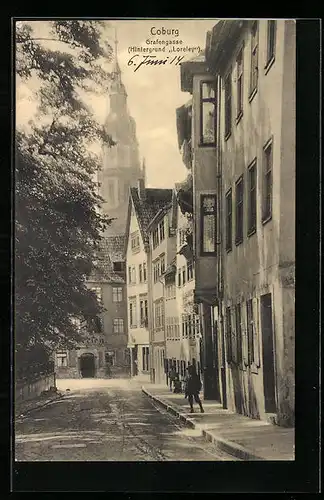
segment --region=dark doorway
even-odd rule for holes
[[[80,366],[81,376],[84,378],[91,378],[95,377],[95,358],[93,354],[89,353],[84,353],[80,358]]]
[[[265,408],[265,412],[270,413],[276,413],[275,380],[274,351],[273,327],[272,318],[272,313],[271,294],[267,294],[262,296],[261,297],[261,318],[262,340],[263,362],[263,374],[264,388]]]

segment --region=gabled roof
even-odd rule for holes
[[[138,222],[143,243],[146,249],[148,247],[149,241],[147,229],[151,221],[159,211],[165,207],[172,199],[172,189],[145,188],[144,193],[144,197],[139,198],[138,189],[134,187],[130,187],[130,193],[127,224],[125,245],[125,249],[127,246],[129,235],[131,212],[133,203]]]
[[[102,281],[110,283],[125,283],[125,279],[118,273],[114,272],[113,267],[113,262],[121,262],[125,261],[124,250],[125,235],[120,235],[118,236],[103,237],[99,244],[99,248],[97,252],[98,260],[98,268],[94,270],[88,280],[89,281]]]

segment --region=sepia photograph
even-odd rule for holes
[[[295,461],[295,302],[296,140],[296,20],[286,19],[54,19],[14,20],[15,95],[14,190],[14,462],[154,462]]]

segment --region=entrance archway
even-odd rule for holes
[[[81,355],[80,360],[80,370],[82,378],[91,378],[95,377],[95,358],[93,354],[91,353],[85,353]]]

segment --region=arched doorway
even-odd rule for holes
[[[91,353],[85,353],[81,355],[80,360],[80,368],[81,376],[84,378],[91,378],[95,377],[95,358],[93,354]]]

